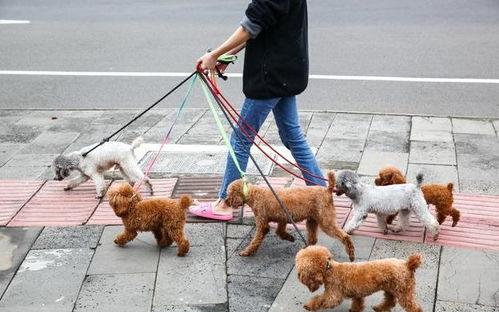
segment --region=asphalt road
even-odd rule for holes
[[[148,77],[148,73],[173,73],[194,71],[194,61],[207,49],[220,43],[237,27],[249,0],[221,1],[217,0],[147,1],[116,0],[100,1],[68,1],[0,0],[0,20],[28,20],[29,24],[0,23],[0,108],[138,108],[148,106],[179,81],[181,77]],[[495,0],[391,0],[367,1],[310,0],[309,8],[310,73],[314,75],[335,75],[326,79],[311,79],[308,88],[299,98],[301,109],[436,115],[499,117],[499,2]],[[232,78],[220,85],[226,94],[236,105],[242,101],[241,78]],[[119,76],[74,76],[71,72],[145,72],[145,77]],[[426,78],[486,79],[480,83],[457,80],[451,82],[431,81],[400,81],[408,77]],[[55,76],[44,73],[10,75],[3,71],[48,71],[69,74],[64,76]],[[206,107],[199,90],[188,106]],[[161,107],[177,107],[182,91],[164,103]],[[242,72],[242,59],[229,70],[235,73]],[[358,80],[347,80],[337,76],[349,76]],[[382,77],[396,77],[388,82]]]

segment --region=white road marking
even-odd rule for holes
[[[30,24],[30,21],[26,20],[0,20],[0,24]]]
[[[499,79],[469,78],[437,78],[415,77],[402,77],[380,76],[360,76],[338,75],[313,75],[313,74],[308,77],[314,80],[340,80],[363,81],[379,81],[402,82],[449,83],[464,83],[487,84],[499,84]],[[192,73],[180,72],[101,72],[79,71],[32,71],[10,70],[0,70],[0,75],[14,75],[37,76],[82,76],[105,77],[187,77]],[[240,73],[228,73],[227,76],[240,78],[243,75]]]

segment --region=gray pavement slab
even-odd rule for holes
[[[476,135],[468,134],[455,134],[456,144],[456,148],[459,177],[460,179],[460,190],[466,192],[486,194],[499,194],[499,181],[496,176],[499,176],[499,148],[499,138],[491,136]]]
[[[45,166],[38,166],[34,167],[34,166],[29,167],[21,166],[5,166],[0,168],[0,178],[4,180],[34,180],[41,179],[41,177],[45,172],[48,168]]]
[[[499,306],[499,252],[495,251],[478,250],[444,247],[441,257],[438,281],[439,285],[437,295],[438,300],[470,304],[477,304],[489,306]]]
[[[295,242],[284,241],[279,238],[271,231],[265,238],[259,249],[251,256],[245,257],[239,256],[239,252],[247,247],[252,237],[252,235],[245,238],[243,242],[227,261],[227,273],[230,275],[234,274],[268,278],[283,279],[287,277],[294,264],[294,256],[303,245],[297,234],[292,231],[287,231],[295,237]]]
[[[434,312],[499,312],[499,307],[495,307],[487,306],[472,304],[466,304],[453,302],[441,301],[437,300]]]
[[[308,128],[306,134],[307,141],[309,145],[316,148],[320,147],[326,135],[328,130],[336,116],[336,114],[332,113],[320,113],[318,112],[313,114]]]
[[[4,124],[0,124],[0,143],[29,143],[36,139],[45,129],[44,128],[40,128],[36,126],[28,125],[22,123],[16,124],[18,123],[11,123],[9,122]]]
[[[450,182],[454,183],[455,192],[460,190],[459,185],[458,172],[456,166],[432,165],[409,164],[408,171],[406,176],[409,183],[416,184],[416,177],[418,173],[423,173],[423,184],[428,184],[432,183],[441,184],[446,184]]]
[[[414,130],[414,128],[411,132],[410,139],[412,141],[429,141],[436,142],[434,141],[445,142],[451,142],[453,141],[453,137],[451,132],[445,131],[440,131]]]
[[[59,249],[33,250],[28,253],[8,288],[0,301],[0,311],[18,312],[33,311],[72,311],[73,307],[93,254],[93,250],[85,248],[83,249]]]
[[[71,227],[45,227],[33,246],[32,249],[57,249],[80,248],[96,248],[104,228],[103,226],[73,226]]]
[[[326,136],[328,138],[337,138],[359,140],[365,140],[366,139],[373,116],[365,114],[350,114],[338,113],[335,118]]]
[[[496,132],[496,136],[498,134],[499,130],[499,120],[494,120],[493,123],[494,128]]]
[[[271,306],[274,299],[277,295],[283,284],[286,279],[276,279],[236,275],[230,275],[228,279],[229,309],[231,311],[251,312],[256,311],[267,311]]]
[[[253,226],[243,225],[231,224],[227,224],[226,233],[227,238],[245,238],[251,231],[254,227]]]
[[[421,253],[424,259],[422,265],[416,271],[416,293],[418,301],[421,305],[424,311],[432,311],[434,305],[440,254],[440,246],[417,243],[413,243],[391,240],[377,239],[374,245],[370,260],[389,258],[407,259],[412,253]],[[374,305],[380,302],[383,297],[383,293],[379,292],[366,298],[366,306]],[[398,312],[404,311],[399,305],[391,311]]]
[[[405,132],[401,131],[398,132],[394,131],[390,131],[376,130],[370,129],[366,144],[366,151],[392,152],[405,153],[409,153],[409,132]]]
[[[74,312],[80,312],[84,311],[95,312],[99,311],[106,312],[118,311],[121,312],[147,312],[151,311],[151,307],[155,281],[155,273],[136,273],[134,274],[114,274],[88,275],[85,279],[76,302]]]
[[[356,170],[361,159],[365,144],[365,139],[352,139],[330,138],[326,137],[322,145],[316,154],[316,158],[320,165],[320,167],[331,169],[349,169]]]
[[[185,227],[185,234],[189,240],[191,246],[223,246],[225,238],[225,224],[220,222],[214,223],[187,223]]]
[[[494,128],[490,120],[480,120],[466,119],[452,118],[453,130],[454,133],[461,133],[476,134],[496,136]]]
[[[129,273],[151,273],[156,272],[160,250],[156,243],[152,233],[148,232],[139,233],[137,237],[131,242],[127,243],[124,247],[118,247],[114,242],[115,236],[123,231],[124,226],[109,226],[104,229],[91,264],[87,274],[106,274]],[[176,247],[169,248],[176,251]]]
[[[153,306],[152,312],[184,312],[228,312],[228,303],[222,303],[220,304],[208,304],[202,305],[204,304],[194,305],[166,305],[158,307]]]
[[[13,228],[1,227],[0,232],[0,298],[9,284],[16,271],[28,252],[41,231],[43,229],[39,227],[22,228],[18,227]]]
[[[58,154],[64,151],[68,145],[75,141],[80,134],[79,132],[66,132],[50,131],[46,131],[41,134],[26,147],[20,153],[27,154]]]
[[[453,142],[442,142],[420,141],[413,141],[410,145],[409,163],[431,164],[446,165],[456,165],[456,159],[455,146]]]
[[[21,154],[19,153],[10,158],[10,160],[4,165],[10,167],[43,167],[43,166],[47,167],[51,166],[53,160],[60,154],[38,154],[34,158],[32,154]]]
[[[411,126],[411,117],[405,116],[383,115],[374,115],[371,124],[370,131],[376,130],[379,131],[396,132],[400,132],[409,133]]]
[[[433,117],[427,117],[413,116],[412,119],[412,131],[416,130],[433,131],[441,131],[452,132],[452,124],[450,118]]]
[[[188,254],[183,257],[178,257],[175,248],[169,248],[161,250],[161,256],[158,267],[155,293],[153,304],[155,310],[161,310],[162,307],[192,305],[218,305],[227,303],[227,299],[225,257],[226,254],[224,246],[204,246],[200,247],[191,247]]]
[[[4,165],[18,152],[26,146],[26,144],[16,143],[0,143],[0,167]]]
[[[363,153],[357,173],[363,175],[369,175],[373,176],[378,174],[379,170],[386,165],[393,165],[399,168],[403,171],[407,168],[408,158],[408,153],[387,152],[383,152],[367,150]]]

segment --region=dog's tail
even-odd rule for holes
[[[408,268],[411,272],[415,272],[415,271],[421,264],[423,260],[423,256],[422,255],[418,253],[413,253],[415,254],[410,255],[406,263],[406,264]]]
[[[132,142],[131,146],[131,150],[133,151],[144,143],[144,141],[143,137],[140,136],[138,137]]]
[[[192,196],[186,195],[182,195],[180,198],[180,207],[184,210],[186,210],[192,205],[193,201],[191,197]]]
[[[330,193],[332,193],[334,191],[335,185],[335,173],[333,171],[329,171],[327,175],[328,175],[328,186],[327,188]]]
[[[420,188],[421,188],[421,186],[423,182],[423,177],[424,177],[423,173],[418,173],[416,177],[417,183],[417,187]]]
[[[453,183],[448,183],[447,186],[447,188],[449,192],[453,192]]]

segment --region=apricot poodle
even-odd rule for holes
[[[299,251],[296,256],[296,266],[300,282],[307,286],[311,292],[316,291],[323,283],[325,288],[324,294],[313,297],[303,308],[310,310],[315,310],[333,308],[337,306],[346,298],[352,298],[351,312],[361,312],[364,308],[364,297],[381,290],[384,291],[384,298],[382,302],[372,307],[375,312],[388,311],[396,305],[397,301],[407,312],[419,312],[423,311],[416,299],[415,291],[416,287],[415,272],[422,262],[422,255],[416,253],[409,256],[407,261],[393,258],[356,263],[341,263],[334,261],[331,254],[327,248],[320,246],[310,246]]]
[[[277,194],[284,205],[288,210],[294,221],[299,222],[305,220],[308,236],[308,242],[311,246],[317,242],[317,232],[319,227],[329,236],[338,238],[344,245],[351,262],[355,257],[353,244],[349,235],[338,226],[332,194],[335,183],[335,174],[331,171],[328,175],[329,187],[313,186],[275,189]],[[294,237],[285,230],[288,222],[288,218],[273,195],[269,188],[247,184],[247,203],[251,208],[255,216],[256,229],[254,237],[246,249],[239,254],[243,256],[248,256],[252,254],[258,249],[269,230],[269,222],[276,222],[278,226],[275,233],[283,240],[294,241]],[[234,208],[244,205],[243,186],[243,181],[239,179],[231,183],[228,188],[228,195],[225,200],[228,205]]]
[[[450,215],[453,221],[452,227],[456,226],[460,218],[460,211],[452,207],[453,201],[453,183],[448,183],[447,185],[433,184],[422,185],[421,190],[427,203],[435,206],[437,214],[437,220],[440,225],[445,221],[446,217]],[[399,169],[393,166],[384,166],[379,173],[379,177],[375,179],[375,184],[379,186],[397,184],[405,184],[407,181]],[[390,224],[392,223],[397,214],[387,216],[387,223]]]
[[[123,233],[119,234],[114,241],[118,245],[122,246],[128,242],[133,240],[137,235],[137,231],[152,231],[159,247],[169,247],[174,240],[178,246],[178,256],[184,256],[189,250],[189,242],[184,233],[184,228],[186,220],[186,211],[193,202],[190,196],[185,195],[178,199],[169,199],[167,198],[143,200],[140,193],[136,192],[128,182],[111,186],[107,193],[110,205],[113,209],[116,215],[122,219],[125,228]]]

